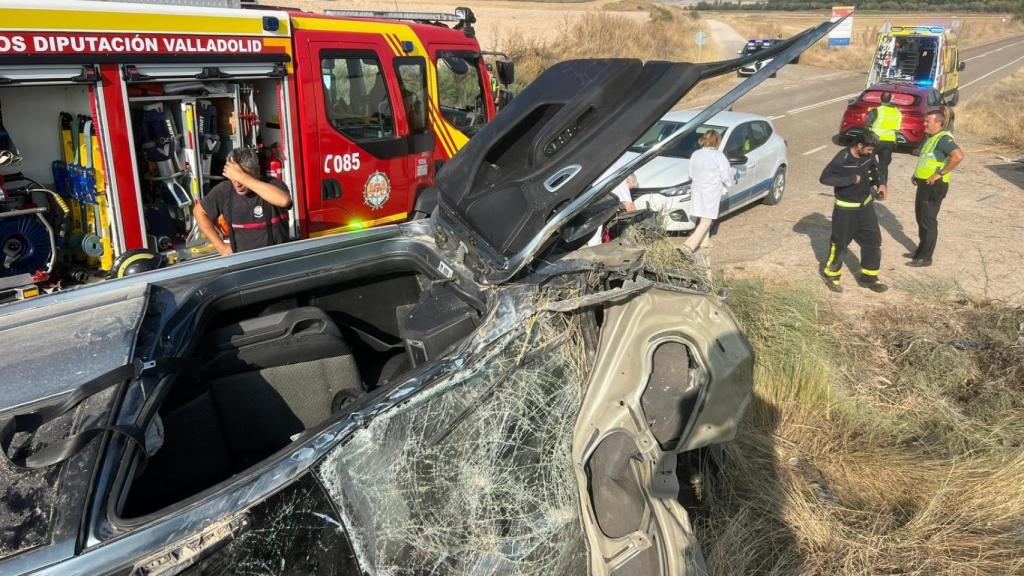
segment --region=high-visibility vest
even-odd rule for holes
[[[944,167],[945,162],[937,159],[935,152],[938,143],[943,136],[948,136],[953,140],[953,135],[947,131],[941,131],[928,139],[921,149],[914,175],[914,177],[920,180],[926,180]],[[942,176],[943,182],[950,183],[950,173]]]
[[[892,105],[882,104],[875,109],[876,113],[876,119],[870,128],[879,138],[879,140],[886,142],[895,142],[896,138],[896,132],[900,129],[902,122],[902,114],[898,108]]]

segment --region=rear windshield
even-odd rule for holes
[[[892,96],[891,102],[893,105],[906,106],[916,105],[919,101],[919,97],[911,94],[896,92],[891,92]],[[864,102],[871,104],[879,104],[881,101],[881,95],[885,92],[881,91],[868,91],[863,94],[861,98]]]
[[[726,128],[721,126],[709,125],[702,125],[694,132],[686,136],[672,146],[661,152],[660,156],[689,159],[696,150],[700,148],[698,141],[701,136],[710,130],[718,131],[720,135],[724,135]],[[684,125],[683,122],[663,121],[658,122],[645,133],[628,150],[632,152],[639,153],[644,152],[656,144],[664,140]]]
[[[742,52],[742,55],[748,55],[753,54],[762,50],[769,48],[774,43],[771,41],[760,41],[758,42],[748,42],[745,46]]]

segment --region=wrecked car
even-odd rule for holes
[[[259,249],[36,298],[0,309],[0,329],[11,347],[0,372],[0,482],[5,492],[0,515],[0,574],[206,574],[457,575],[698,574],[707,572],[680,494],[688,488],[677,471],[687,456],[732,438],[752,391],[753,350],[701,266],[638,221],[622,220],[613,242],[580,248],[619,208],[607,192],[659,152],[657,146],[607,175],[601,175],[636,139],[703,78],[734,72],[746,59],[710,64],[597,60],[561,62],[537,79],[443,168],[438,177],[439,204],[431,219]],[[686,124],[665,145],[683,137],[772,73],[772,63]],[[824,24],[774,48],[778,66],[821,38],[832,25]]]

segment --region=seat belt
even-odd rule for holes
[[[34,470],[48,467],[66,460],[80,451],[94,438],[104,432],[109,432],[122,435],[137,445],[145,458],[145,431],[136,425],[100,425],[87,428],[62,440],[53,443],[29,455],[11,456],[9,452],[14,436],[19,433],[35,434],[41,427],[71,412],[87,399],[114,386],[133,381],[152,371],[163,374],[177,372],[195,364],[195,358],[166,358],[160,360],[145,362],[140,359],[107,372],[87,382],[76,389],[60,404],[43,407],[34,412],[14,415],[0,427],[0,447],[6,460],[15,467],[24,470]],[[25,445],[29,445],[32,440],[28,440]]]

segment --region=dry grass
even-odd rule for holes
[[[727,448],[724,470],[707,495],[710,514],[698,523],[713,574],[819,574],[1010,575],[1024,572],[1024,451],[1017,447],[1024,439],[1024,344],[1018,343],[1024,311],[993,303],[923,300],[877,308],[858,318],[845,318],[821,303],[815,290],[745,281],[733,283],[733,306],[758,350],[756,397],[736,442]]]
[[[953,15],[885,14],[855,14],[853,36],[851,46],[843,48],[829,48],[825,40],[802,54],[800,63],[834,69],[857,70],[868,70],[879,32],[886,21],[906,25],[931,24],[948,24],[953,17],[961,21],[959,40],[961,48],[965,49],[1024,32],[1024,25],[1018,20],[1010,19],[1005,23],[1001,22],[1003,15],[977,15],[973,14]],[[717,13],[705,13],[708,17],[728,23],[742,35],[751,38],[769,38],[781,34],[786,37],[828,19],[828,13],[739,13],[721,12]]]
[[[500,38],[498,44],[517,63],[517,83],[528,83],[547,68],[560,61],[578,58],[638,58],[644,60],[660,59],[678,61],[696,61],[697,53],[692,37],[698,25],[692,18],[680,15],[678,11],[654,7],[669,16],[654,16],[645,23],[610,13],[589,13],[574,21],[563,21],[559,24],[562,28],[555,40],[545,41],[519,33]]]
[[[1010,146],[1024,151],[1024,67],[1015,73],[965,100],[960,104],[956,117],[956,128],[998,144]]]
[[[559,61],[575,58],[600,57],[628,57],[645,59],[696,60],[697,53],[692,41],[692,33],[698,29],[692,18],[681,15],[677,11],[653,6],[652,17],[643,23],[614,13],[588,13],[575,20],[564,20],[556,25],[562,28],[554,41],[546,41],[520,34],[508,35],[497,42],[515,61],[517,75],[521,75],[524,81],[532,80]]]

